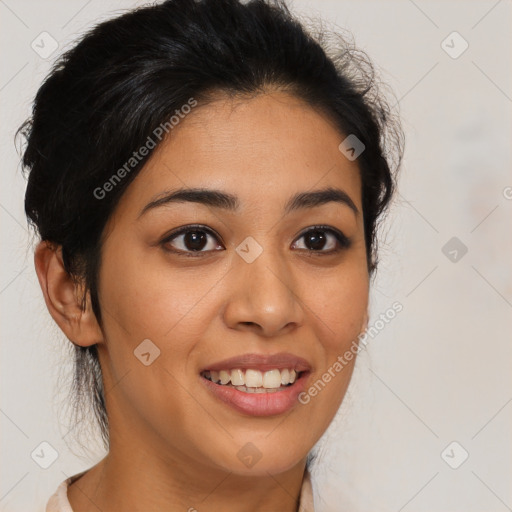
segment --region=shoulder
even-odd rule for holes
[[[70,484],[84,474],[87,470],[84,471],[66,479],[59,485],[56,491],[50,498],[46,506],[45,512],[73,512],[67,496],[67,491]]]
[[[314,505],[313,492],[311,480],[311,475],[307,468],[304,474],[301,490],[299,504],[299,512],[314,512]]]

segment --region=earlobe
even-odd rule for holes
[[[81,307],[82,286],[69,275],[64,266],[61,247],[42,241],[37,245],[34,256],[35,268],[48,310],[53,318],[70,341],[81,346],[90,346],[103,341],[103,335],[91,307],[89,293],[87,297],[85,312]]]

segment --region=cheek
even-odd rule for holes
[[[121,256],[122,251],[105,251],[100,278],[102,285],[100,300],[104,318],[104,328],[108,347],[103,366],[107,380],[107,388],[116,389],[112,399],[125,411],[129,411],[131,429],[141,428],[136,418],[146,418],[164,436],[177,438],[185,423],[189,430],[194,428],[193,418],[201,417],[204,412],[188,393],[191,363],[189,356],[209,324],[210,309],[204,295],[222,276],[211,275],[211,270],[200,276],[185,269],[167,268],[160,261],[145,261],[142,265],[140,258],[131,255]],[[144,364],[143,353],[150,353],[147,359]]]
[[[342,401],[350,381],[356,359],[358,338],[365,326],[368,304],[369,280],[365,267],[361,266],[350,267],[350,271],[340,272],[330,279],[318,280],[316,285],[309,294],[307,303],[311,305],[313,324],[316,328],[315,337],[320,341],[322,358],[310,379],[303,402],[306,407],[311,407],[310,418],[314,418],[326,428],[334,416]]]
[[[190,267],[180,268],[176,265],[166,264],[164,256],[156,251],[148,258],[132,253],[125,253],[125,257],[115,254],[123,251],[112,251],[103,259],[100,280],[103,284],[101,296],[102,306],[111,312],[118,327],[121,325],[125,333],[129,332],[132,338],[161,338],[179,328],[181,322],[190,314],[194,316],[206,291],[213,287],[221,279],[223,271],[212,267],[202,270]]]
[[[195,359],[191,356],[199,345],[205,353],[215,348],[201,343],[206,337],[205,333],[212,324],[213,318],[218,312],[216,297],[221,287],[216,287],[226,270],[213,266],[201,270],[197,267],[179,268],[175,265],[165,264],[161,255],[143,260],[128,254],[122,258],[111,251],[104,259],[102,268],[103,290],[100,298],[102,308],[105,312],[104,326],[108,347],[108,358],[112,381],[116,382],[130,371],[130,375],[125,384],[131,382],[133,387],[127,395],[151,416],[150,397],[166,396],[165,408],[179,408],[172,417],[183,417],[180,407],[191,401],[188,395],[181,396],[180,383],[188,382],[195,373]],[[144,366],[143,360],[136,357],[148,352],[151,362],[150,366]],[[163,406],[152,403],[156,411]],[[167,390],[167,394],[162,394],[162,390]]]
[[[322,340],[325,352],[331,359],[344,351],[346,346],[351,344],[361,332],[364,327],[368,305],[369,282],[366,270],[355,269],[347,272],[342,272],[330,279],[318,280],[308,296],[308,303],[317,318],[315,324],[319,330],[318,339]]]

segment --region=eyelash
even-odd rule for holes
[[[203,225],[188,225],[173,232],[166,236],[160,243],[164,250],[181,256],[194,258],[213,251],[186,251],[167,248],[167,244],[179,236],[190,232],[199,231],[204,232],[218,239],[220,238],[209,228]],[[299,249],[302,251],[306,251],[317,256],[325,256],[335,254],[347,249],[351,246],[351,241],[341,232],[330,227],[321,225],[316,225],[308,228],[300,234],[296,240],[299,240],[309,233],[315,231],[322,231],[333,235],[338,243],[338,248],[328,251],[309,249]]]

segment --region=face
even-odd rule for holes
[[[354,359],[337,372],[332,368],[365,327],[368,296],[368,279],[361,200],[361,184],[357,163],[347,160],[337,148],[344,137],[325,116],[290,95],[276,92],[247,99],[222,99],[197,107],[175,127],[127,189],[105,229],[99,280],[99,298],[103,316],[103,341],[98,345],[105,382],[112,441],[122,438],[159,457],[242,474],[260,475],[285,471],[303,461],[337,412],[350,380]],[[201,194],[169,198],[176,190],[201,189]],[[304,196],[292,200],[298,194],[309,194],[329,188],[339,194]],[[308,399],[303,393],[320,380],[319,391]],[[321,378],[330,369],[331,379]]]

